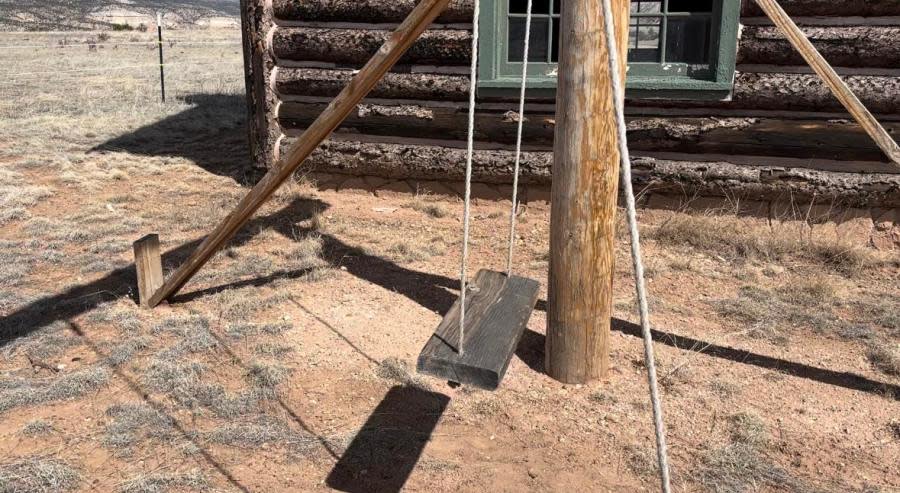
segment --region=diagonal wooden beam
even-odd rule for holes
[[[883,127],[868,110],[788,15],[776,0],[756,0],[756,2],[777,27],[783,32],[793,46],[830,89],[835,96],[894,164],[900,167],[900,147]]]
[[[176,294],[210,259],[226,243],[251,219],[254,214],[324,140],[344,121],[357,105],[395,64],[433,21],[446,9],[451,0],[422,0],[373,57],[309,127],[286,154],[254,187],[242,200],[233,212],[221,222],[190,256],[148,300],[147,305],[152,308]]]

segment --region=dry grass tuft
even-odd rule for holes
[[[657,474],[658,468],[657,458],[655,452],[651,449],[634,445],[629,445],[625,447],[625,460],[629,469],[637,475],[641,477],[648,477]]]
[[[248,378],[258,387],[271,389],[276,387],[280,384],[292,373],[291,369],[277,365],[260,362],[253,362],[248,370]]]
[[[22,429],[22,434],[29,437],[36,437],[46,435],[54,431],[52,424],[46,421],[39,419],[28,422]]]
[[[40,404],[57,401],[77,398],[87,393],[98,389],[109,380],[109,371],[102,367],[94,366],[77,372],[64,374],[49,380],[11,379],[0,382],[0,413],[17,407]]]
[[[394,382],[428,391],[432,390],[430,385],[422,379],[412,374],[406,362],[397,358],[387,358],[378,365],[375,370],[375,374],[380,378]]]
[[[54,458],[31,456],[14,462],[0,465],[0,491],[12,493],[53,493],[72,490],[76,488],[81,480],[79,473],[67,464]]]
[[[119,493],[163,493],[174,490],[179,491],[208,491],[211,487],[210,482],[202,472],[198,470],[195,470],[184,473],[176,474],[154,474],[138,476],[127,481],[120,487]]]
[[[255,346],[254,351],[255,354],[266,357],[280,359],[285,357],[293,352],[294,348],[289,346],[272,343],[262,343]]]
[[[140,403],[115,404],[106,410],[106,415],[111,421],[106,425],[103,443],[107,448],[114,449],[119,455],[128,456],[133,452],[132,447],[145,440],[152,439],[157,439],[168,445],[176,435],[174,428],[174,420],[141,401]]]
[[[736,298],[716,300],[712,302],[712,306],[720,316],[736,320],[749,326],[748,334],[752,337],[766,339],[774,344],[784,346],[790,341],[785,329],[803,328],[812,330],[818,333],[849,334],[846,328],[853,323],[845,317],[838,316],[833,309],[840,299],[839,288],[829,276],[814,276],[808,277],[793,277],[786,283],[774,289],[749,285],[741,288]]]
[[[888,375],[896,375],[900,376],[900,344],[893,343],[886,341],[878,341],[869,344],[866,355],[870,362],[878,369]]]
[[[169,350],[175,354],[186,353],[201,353],[217,347],[220,343],[210,330],[209,320],[205,317],[198,315],[171,317],[153,327],[152,332],[156,334],[163,334],[167,333],[176,335],[180,339],[177,345]]]
[[[148,337],[136,336],[120,343],[111,345],[106,352],[105,363],[114,367],[120,366],[131,360],[132,357],[140,352],[149,348],[152,344],[152,339]]]
[[[208,408],[221,417],[229,418],[257,413],[262,401],[273,396],[270,389],[259,388],[251,389],[236,395],[229,394],[221,384],[208,382],[204,377],[206,370],[200,363],[171,360],[172,354],[165,354],[152,359],[144,375],[144,383],[152,390],[165,393],[182,406],[189,409]]]
[[[443,218],[449,215],[449,212],[443,204],[437,202],[437,198],[429,194],[416,194],[412,200],[404,204],[404,207],[423,213],[430,217],[438,219]]]
[[[689,214],[677,214],[658,227],[650,231],[648,236],[663,245],[674,247],[688,246],[718,256],[724,256],[733,259],[749,259],[778,261],[793,257],[829,267],[847,276],[855,275],[880,263],[875,252],[867,248],[857,246],[845,241],[821,239],[763,226],[753,226],[745,220],[731,215],[719,215],[710,213],[705,215]]]
[[[248,322],[239,322],[228,325],[225,330],[225,334],[232,339],[242,339],[260,334],[273,335],[280,335],[294,327],[289,323],[273,323],[259,324]]]
[[[446,252],[446,245],[441,237],[436,237],[426,241],[415,239],[404,240],[394,243],[387,251],[389,257],[393,260],[401,262],[408,262],[423,261],[435,256],[443,256]]]
[[[704,456],[699,478],[702,484],[711,490],[720,493],[740,493],[765,489],[796,491],[805,489],[800,483],[785,471],[774,464],[765,456],[765,449],[768,443],[768,433],[762,421],[757,416],[750,413],[740,413],[729,417],[730,431],[730,441],[725,445],[708,450]]]
[[[239,448],[256,449],[264,445],[273,445],[286,448],[292,453],[300,455],[306,455],[310,453],[320,444],[315,437],[305,432],[292,430],[284,423],[267,416],[262,416],[252,422],[240,422],[230,423],[209,434],[209,439],[216,443]]]

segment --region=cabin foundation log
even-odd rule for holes
[[[767,165],[762,158],[758,167],[721,162],[678,161],[635,156],[633,166],[635,188],[661,194],[725,197],[736,199],[768,201],[792,200],[798,203],[834,203],[846,207],[868,208],[868,207],[900,208],[900,174],[837,172]],[[321,146],[308,160],[310,171],[334,174],[346,177],[375,177],[387,180],[426,180],[455,181],[464,179],[465,149],[435,146],[392,144],[331,140]],[[515,156],[513,151],[477,150],[474,157],[473,174],[475,181],[495,185],[505,185],[511,181]],[[548,186],[551,181],[552,152],[524,152],[522,162],[522,185]]]

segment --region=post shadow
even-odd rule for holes
[[[450,400],[448,396],[412,387],[394,386],[386,395],[370,416],[332,470],[326,480],[327,486],[348,493],[395,493],[401,491],[415,467]]]
[[[701,340],[655,329],[651,329],[651,334],[654,342],[662,344],[685,351],[695,351],[699,348],[705,348],[701,351],[703,355],[774,371],[787,375],[848,389],[887,396],[900,401],[900,386],[875,380],[850,372],[843,372],[818,367],[706,342]],[[543,372],[543,354],[546,336],[526,328],[516,353],[518,357],[536,372]],[[643,338],[640,325],[620,319],[612,319],[612,330],[638,338]]]
[[[95,146],[89,152],[125,151],[136,155],[153,156],[177,156],[189,159],[205,170],[216,175],[231,177],[239,182],[245,182],[250,157],[247,148],[246,102],[244,96],[229,94],[196,94],[178,98],[191,107],[187,109]]]

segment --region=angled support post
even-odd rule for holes
[[[896,166],[900,168],[900,147],[825,59],[788,15],[776,0],[756,0],[756,2],[770,19],[783,33],[792,45],[829,88],[833,94]]]
[[[147,301],[147,305],[151,308],[172,297],[250,220],[255,213],[325,139],[342,123],[358,104],[396,63],[432,22],[446,9],[451,0],[421,0],[380,49],[308,128],[292,147],[254,187],[241,201],[233,212],[222,221],[203,241],[191,255]]]

